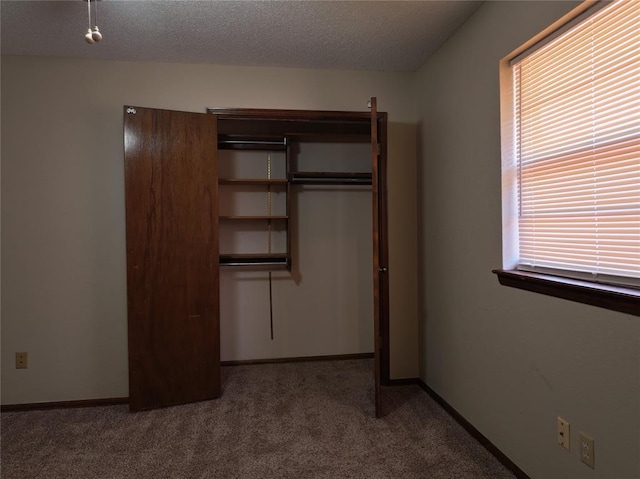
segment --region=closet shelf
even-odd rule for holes
[[[284,220],[288,219],[288,215],[219,215],[219,219],[224,220]]]
[[[221,178],[218,182],[222,185],[286,185],[288,181],[287,179],[277,179],[255,178],[249,178],[245,179],[237,178]]]
[[[285,137],[263,136],[226,135],[219,135],[218,140],[218,148],[224,150],[244,150],[267,151],[286,151],[287,145]]]
[[[263,254],[221,254],[219,257],[219,262],[221,266],[277,266],[285,268],[288,267],[289,261],[289,256],[285,253],[265,253]]]
[[[332,185],[372,185],[372,173],[366,173],[332,172],[291,172],[289,176],[289,182],[292,184],[309,184]]]
[[[287,139],[290,143],[370,143],[370,131],[365,133],[347,133],[343,132],[321,133],[291,133],[286,135]]]

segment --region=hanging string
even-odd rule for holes
[[[85,35],[85,41],[90,44],[96,43],[92,36],[91,23],[91,1],[87,0],[88,12],[88,17],[89,27],[86,34]]]
[[[94,2],[94,15],[95,21],[93,29],[91,27],[92,23],[91,10],[91,4],[92,0],[86,0],[87,2],[89,27],[85,36],[86,43],[93,44],[100,41],[103,37],[99,30],[97,23],[97,0],[93,0]]]

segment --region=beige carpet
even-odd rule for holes
[[[126,406],[1,413],[1,440],[2,478],[221,478],[357,478],[504,479],[514,477],[417,386],[402,386],[384,389],[387,416],[382,419],[373,419],[371,360],[350,360],[223,367],[223,396],[217,400],[135,414],[129,413]]]

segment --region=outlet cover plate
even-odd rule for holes
[[[594,462],[594,439],[590,437],[583,433],[580,433],[580,455],[581,461],[590,467],[595,469]]]
[[[558,444],[564,447],[568,452],[570,449],[570,427],[569,422],[562,418],[558,416],[557,419],[557,440]]]
[[[28,353],[26,352],[16,352],[15,355],[15,365],[16,369],[27,369],[28,367]]]

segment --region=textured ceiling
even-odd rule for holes
[[[483,3],[475,1],[276,1],[103,0],[98,3],[98,25],[105,38],[100,43],[89,46],[82,38],[88,27],[87,4],[84,0],[64,1],[2,0],[0,5],[1,25],[1,50],[3,54],[31,55],[140,61],[203,63],[255,66],[271,66],[388,71],[414,71]]]

